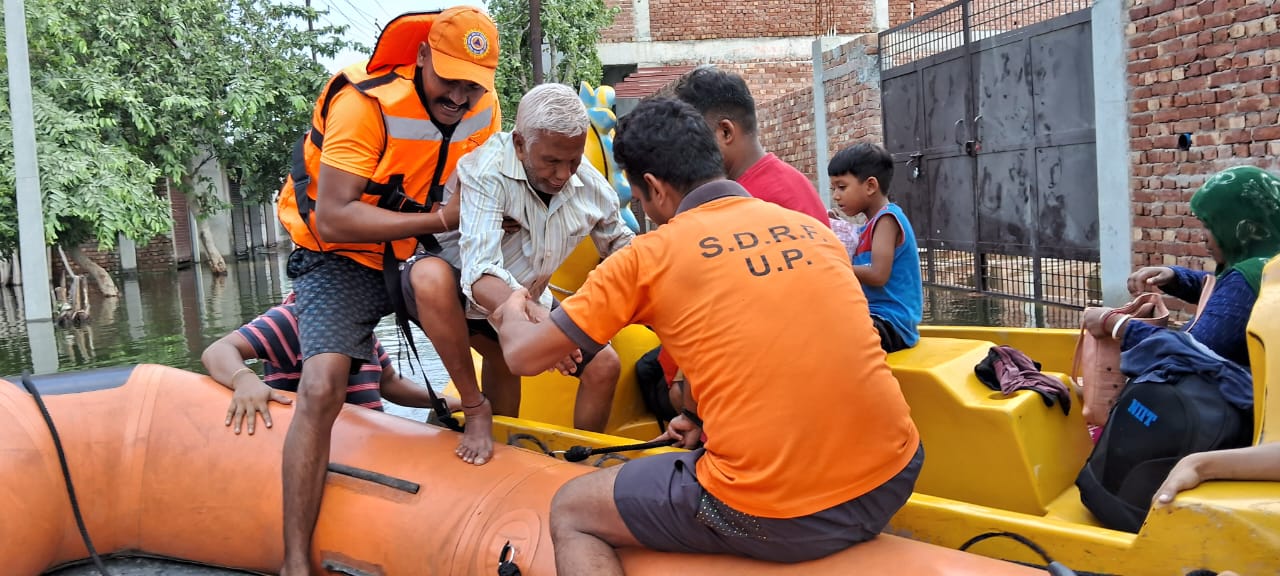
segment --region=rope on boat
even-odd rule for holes
[[[75,493],[64,450],[60,438],[50,414],[38,390],[32,381],[30,371],[24,371],[21,380],[23,385],[33,398],[50,432],[59,461],[74,517],[84,544],[96,568],[102,576],[111,576],[93,545],[82,516]]]
[[[558,293],[565,296],[570,296],[575,295],[576,291],[566,289],[558,286],[554,284],[548,284],[549,288],[554,292]]]
[[[627,462],[631,459],[616,453],[621,452],[636,451],[669,446],[675,443],[675,439],[662,439],[644,443],[596,448],[580,445],[571,447],[567,450],[552,450],[540,439],[530,434],[522,433],[508,435],[507,445],[529,449],[519,444],[521,442],[531,443],[537,450],[551,457],[562,456],[567,462],[581,462],[592,456],[603,455],[591,465],[602,468],[605,463],[612,461]]]
[[[1011,532],[987,532],[974,537],[967,541],[958,548],[962,553],[975,544],[988,539],[1000,537],[1012,539],[1028,547],[1040,556],[1046,564],[1046,569],[1052,576],[1077,576],[1075,572],[1059,562],[1052,560],[1044,549],[1028,538],[1019,534]]]

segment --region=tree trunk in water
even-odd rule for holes
[[[113,298],[119,296],[119,291],[112,278],[105,270],[90,259],[82,252],[78,246],[69,247],[69,252],[73,261],[84,270],[88,276],[90,276],[104,297]]]
[[[211,271],[215,276],[224,276],[228,274],[227,266],[223,257],[214,243],[214,239],[209,224],[207,220],[198,220],[198,234],[205,259],[208,263]]]
[[[8,260],[4,258],[0,258],[0,287],[8,286],[10,266],[10,264]]]
[[[195,218],[197,222],[198,238],[200,245],[202,259],[208,263],[211,272],[216,276],[225,276],[228,272],[224,258],[216,245],[207,219],[202,218],[198,193],[192,192],[188,206],[188,210]],[[190,176],[184,176],[183,181],[189,185],[191,184]],[[211,190],[205,193],[212,193]]]

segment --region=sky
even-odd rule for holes
[[[346,34],[349,39],[363,43],[371,49],[376,41],[378,28],[397,15],[405,12],[437,10],[461,4],[484,6],[484,0],[312,0],[312,6],[321,11],[327,10],[328,14],[322,15],[319,22],[337,25],[346,25],[350,27]],[[336,72],[344,66],[368,57],[368,55],[349,51],[338,55],[335,59],[321,59],[331,72]],[[302,5],[306,0],[286,0],[291,3]]]

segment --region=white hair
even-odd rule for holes
[[[589,120],[585,106],[576,92],[566,85],[555,83],[538,84],[524,95],[519,104],[515,124],[514,132],[521,134],[527,143],[532,141],[540,133],[553,133],[571,137],[580,136],[587,131]]]

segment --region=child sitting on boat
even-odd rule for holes
[[[862,214],[867,222],[858,230],[858,241],[852,257],[855,273],[867,298],[874,325],[881,336],[881,345],[887,353],[915,346],[919,340],[918,326],[922,319],[923,293],[916,239],[911,225],[902,209],[887,198],[893,175],[893,159],[882,146],[870,143],[861,143],[837,152],[828,165],[833,201],[846,216]]]

